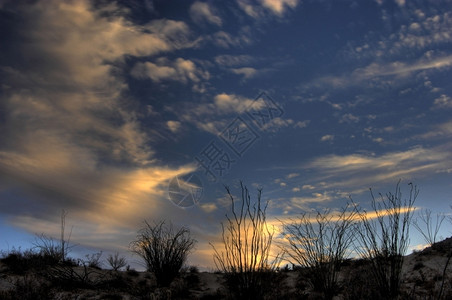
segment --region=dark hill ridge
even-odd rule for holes
[[[18,263],[18,257],[14,257],[14,267],[11,269],[11,257],[2,259],[0,265],[0,300],[9,299],[69,299],[226,299],[227,292],[222,285],[223,279],[222,274],[204,272],[200,273],[194,269],[187,270],[171,286],[170,290],[157,289],[152,275],[146,272],[101,270],[93,268],[85,268],[68,264],[64,266],[52,265],[47,268],[38,263],[38,268],[33,265],[28,269],[26,254],[23,262]],[[405,257],[402,275],[402,291],[400,299],[452,299],[452,270],[451,266],[452,246],[452,236],[420,251],[416,251]],[[344,262],[340,275],[342,286],[338,287],[338,295],[333,299],[378,299],[373,291],[374,285],[374,279],[369,270],[369,261],[352,259]],[[281,282],[279,291],[271,299],[320,299],[320,294],[313,291],[305,277],[310,273],[300,268],[298,271],[280,271]],[[28,264],[36,264],[37,262],[29,258]],[[17,272],[18,268],[23,268],[22,272]]]

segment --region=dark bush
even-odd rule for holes
[[[114,255],[110,254],[107,259],[107,261],[112,269],[115,271],[117,271],[127,265],[127,262],[125,257],[119,255],[119,253],[115,253]]]
[[[257,200],[252,204],[248,189],[241,182],[241,201],[238,201],[238,209],[236,206],[234,198],[228,187],[225,188],[231,201],[231,214],[226,216],[226,224],[222,224],[222,241],[221,246],[217,246],[211,244],[214,250],[214,262],[218,270],[224,274],[226,287],[235,299],[263,299],[272,289],[271,284],[274,278],[275,272],[281,260],[280,252],[273,257],[270,256],[275,229],[271,226],[267,226],[266,215],[266,210],[269,203],[262,203],[261,198],[262,191],[258,190]]]
[[[160,287],[168,287],[174,279],[178,276],[181,269],[186,261],[189,253],[194,246],[195,240],[191,238],[189,229],[185,227],[175,230],[171,224],[167,226],[163,221],[152,225],[145,221],[145,227],[140,230],[136,241],[132,242],[132,247],[133,251],[143,258],[148,271],[155,275],[157,283]]]
[[[43,281],[36,277],[32,276],[25,275],[15,280],[13,289],[0,292],[0,299],[5,300],[14,300],[18,299],[25,300],[43,300],[54,299],[53,294],[49,284]]]
[[[348,205],[343,208],[338,213],[334,213],[328,210],[318,211],[313,215],[303,213],[299,217],[283,223],[283,231],[289,245],[286,251],[291,260],[306,268],[307,277],[315,291],[322,293],[325,299],[332,299],[340,290],[342,284],[338,276],[344,260],[348,257],[351,251],[350,248],[354,238],[354,233],[352,230],[355,220],[356,214],[355,208]]]
[[[0,261],[7,267],[8,271],[14,274],[18,275],[22,275],[30,271],[35,271],[40,272],[47,268],[47,267],[56,265],[59,262],[54,257],[41,253],[37,253],[31,250],[27,250],[23,252],[19,250],[12,250],[10,253],[6,254]]]
[[[418,262],[413,266],[413,270],[415,271],[420,269],[424,267],[425,266],[422,262]]]
[[[132,269],[127,270],[127,275],[131,276],[132,277],[137,277],[139,276],[139,272],[132,268]]]
[[[356,249],[360,254],[371,262],[369,270],[372,273],[379,290],[379,293],[387,299],[397,299],[400,293],[402,268],[405,254],[409,244],[409,229],[414,210],[414,203],[418,195],[419,191],[415,185],[409,182],[410,189],[408,197],[403,199],[399,180],[394,193],[389,192],[385,195],[381,194],[377,198],[371,190],[371,203],[372,211],[368,212],[364,210],[360,212],[361,222],[355,231],[357,237],[358,245]]]

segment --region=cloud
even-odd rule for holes
[[[170,61],[164,58],[158,58],[156,64],[152,62],[140,62],[135,64],[131,71],[131,75],[136,78],[141,79],[148,78],[155,82],[166,80],[178,81],[183,83],[187,83],[187,81],[191,81],[195,83],[209,79],[210,75],[208,71],[204,71],[199,68],[197,68],[194,62],[182,58],[178,58],[173,61]]]
[[[299,173],[291,173],[287,175],[286,178],[289,179],[294,178],[300,175]]]
[[[384,139],[380,137],[376,138],[373,138],[372,141],[379,143],[385,142],[384,141]]]
[[[257,70],[253,68],[249,67],[244,67],[242,68],[236,68],[231,69],[231,72],[238,75],[243,75],[244,79],[248,79],[255,76],[257,74]]]
[[[302,188],[304,190],[308,190],[306,189],[310,190],[315,189],[315,187],[311,185],[307,184],[308,185],[303,185]]]
[[[241,113],[247,108],[251,106],[254,102],[254,100],[245,98],[234,94],[229,94],[224,93],[214,96],[214,107],[222,113],[228,113],[232,112]]]
[[[443,140],[451,135],[452,135],[452,122],[448,121],[434,126],[431,130],[419,135],[413,136],[413,140],[421,139],[419,140],[426,140],[439,139]]]
[[[243,46],[251,44],[252,40],[251,39],[248,35],[247,31],[242,31],[235,35],[233,35],[227,32],[223,31],[218,31],[210,37],[214,44],[220,47],[225,48],[243,47]]]
[[[180,80],[178,75],[179,75],[175,68],[166,66],[157,66],[156,64],[149,62],[143,63],[137,63],[131,71],[131,75],[137,78],[141,79],[145,78],[149,78],[152,80],[157,82],[161,80],[167,79]]]
[[[324,142],[329,141],[333,141],[334,139],[334,135],[325,135],[321,137],[320,141]]]
[[[363,69],[358,69],[354,71],[354,76],[357,77],[363,76],[366,78],[379,76],[396,75],[411,73],[416,71],[432,69],[437,69],[446,67],[450,67],[452,64],[452,56],[446,56],[430,59],[421,59],[411,64],[409,64],[397,61],[384,65],[379,65],[375,63],[371,64]]]
[[[342,114],[341,120],[340,118],[339,123],[357,123],[360,119],[359,117],[352,115],[354,114],[348,113],[343,115]]]
[[[350,74],[335,76],[326,76],[318,79],[312,84],[315,86],[320,86],[329,85],[338,88],[346,88],[352,86],[357,86],[370,79],[374,79],[379,77],[392,76],[392,77],[396,76],[400,78],[410,76],[414,73],[419,71],[443,69],[452,67],[452,56],[441,56],[443,57],[429,58],[421,58],[416,61],[408,63],[399,61],[394,61],[390,63],[372,63],[362,68],[357,68]]]
[[[255,2],[247,0],[237,0],[239,7],[248,15],[256,19],[259,19],[265,16],[265,11],[269,12],[273,15],[280,17],[284,15],[288,8],[293,10],[298,4],[299,0],[258,0],[259,4],[255,4]]]
[[[218,209],[217,205],[214,203],[204,203],[200,205],[201,209],[207,213],[210,213]]]
[[[397,4],[398,5],[401,7],[403,7],[405,4],[405,0],[395,0],[395,1]]]
[[[235,116],[242,113],[253,104],[254,109],[266,104],[262,101],[258,101],[234,94],[221,93],[211,97],[209,102],[204,102],[198,103],[188,102],[182,103],[176,107],[166,107],[167,110],[177,115],[181,121],[193,124],[199,129],[217,135],[233,120],[232,113]]]
[[[310,120],[307,120],[303,121],[299,121],[294,124],[294,128],[303,128],[307,127],[310,122]]]
[[[329,202],[333,200],[334,199],[333,195],[329,192],[325,192],[321,193],[312,193],[311,196],[305,197],[294,197],[290,198],[290,200],[291,204],[304,209],[306,205],[306,204],[313,203],[320,203]]]
[[[181,127],[181,123],[179,121],[175,121],[169,120],[171,121],[167,121],[167,125],[170,130],[174,133],[178,131],[179,131],[180,127]]]
[[[295,122],[293,119],[287,118],[275,117],[277,118],[274,118],[263,127],[263,129],[267,132],[276,132],[284,128],[303,128],[307,127],[310,122],[309,120]]]
[[[121,75],[124,57],[151,56],[193,46],[188,28],[183,22],[163,19],[140,25],[131,22],[127,10],[114,3],[102,6],[93,6],[90,1],[50,1],[34,1],[23,6],[13,1],[9,8],[19,17],[8,20],[8,27],[16,33],[12,42],[5,45],[4,61],[12,62],[0,68],[3,83],[7,91],[0,96],[4,120],[0,125],[2,140],[0,147],[0,181],[9,183],[0,193],[14,193],[14,197],[2,197],[1,209],[8,221],[31,232],[45,232],[49,222],[63,208],[78,220],[81,233],[78,237],[92,245],[101,246],[117,232],[123,238],[136,224],[136,220],[154,216],[161,217],[167,214],[171,205],[166,196],[167,181],[177,174],[192,171],[192,166],[164,166],[154,156],[153,145],[158,134],[155,128],[143,129],[141,117],[148,115],[135,108],[139,106],[128,93],[126,81]],[[189,61],[181,59],[168,66],[189,80],[201,79]],[[170,69],[160,69],[157,76],[164,77],[171,73]],[[16,60],[13,51],[28,59],[24,61]],[[16,205],[20,197],[22,205]]]
[[[294,9],[297,5],[298,4],[298,0],[261,0],[261,2],[262,6],[268,9],[278,16],[282,16],[288,7],[289,8]]]
[[[3,98],[8,114],[15,117],[5,127],[10,133],[11,143],[20,148],[15,152],[30,151],[28,144],[38,135],[42,135],[58,144],[74,144],[89,151],[104,155],[104,159],[124,160],[141,164],[149,163],[152,153],[148,143],[152,138],[142,131],[136,113],[122,107],[120,94],[124,91],[125,85],[122,79],[113,75],[115,67],[107,62],[121,61],[124,55],[149,55],[173,48],[170,41],[173,35],[186,32],[183,23],[165,21],[149,23],[148,28],[158,27],[168,34],[168,39],[162,34],[157,35],[147,32],[144,28],[128,22],[120,16],[108,18],[103,15],[110,13],[125,14],[122,9],[113,5],[105,7],[98,11],[85,1],[78,1],[61,3],[57,1],[42,1],[31,6],[17,7],[26,19],[25,24],[12,23],[12,26],[23,28],[22,35],[16,36],[15,49],[36,63],[23,64],[17,63],[13,67],[3,68],[4,83],[11,87]],[[41,37],[43,31],[52,36],[58,36],[58,39],[45,39]],[[22,123],[19,127],[16,118]],[[27,42],[31,38],[33,42]]]
[[[433,106],[432,109],[448,109],[452,108],[452,98],[444,94],[442,94],[442,95],[434,100]]]
[[[387,182],[396,180],[402,178],[412,178],[415,176],[428,176],[435,173],[439,170],[452,166],[452,163],[447,163],[451,157],[450,150],[444,147],[428,149],[421,147],[416,147],[406,151],[395,152],[391,152],[377,156],[370,154],[366,155],[360,154],[342,155],[329,155],[317,158],[310,162],[305,167],[315,170],[317,175],[315,180],[318,182],[326,182],[323,186],[325,189],[338,188],[350,189],[351,188],[362,188],[364,185],[369,187],[380,182]]]
[[[401,22],[398,29],[393,33],[376,40],[369,35],[365,38],[366,42],[361,45],[352,47],[349,51],[348,55],[352,58],[360,58],[365,59],[369,58],[386,59],[399,56],[407,51],[416,51],[428,53],[435,53],[431,50],[441,45],[446,45],[452,41],[452,14],[448,11],[439,14],[437,10],[418,9],[411,7],[404,10],[410,21]],[[383,17],[388,23],[391,18]]]
[[[340,55],[348,58],[348,65],[361,65],[361,67],[346,71],[342,74],[330,75],[314,80],[313,85],[322,88],[326,85],[338,88],[345,88],[359,86],[366,84],[373,86],[377,84],[397,84],[401,79],[409,80],[411,76],[422,71],[431,73],[452,67],[452,58],[444,52],[431,49],[440,49],[449,45],[452,40],[452,15],[449,11],[441,13],[437,10],[419,9],[413,6],[403,7],[407,17],[399,20],[399,27],[394,29],[391,34],[382,36],[376,39],[374,33],[368,33],[364,39],[366,41],[357,45],[351,40]],[[393,27],[395,23],[389,24],[389,19],[383,11],[383,22],[387,22],[387,26]],[[409,56],[403,55],[409,52],[413,54]]]
[[[190,16],[192,20],[198,23],[200,23],[204,21],[220,26],[222,25],[222,21],[220,17],[214,14],[214,13],[211,7],[208,3],[196,1],[191,5],[189,10]]]
[[[263,13],[261,8],[252,4],[252,2],[248,0],[237,0],[237,2],[240,8],[241,9],[248,15],[254,18],[259,18],[262,14]]]
[[[244,65],[248,64],[254,61],[254,57],[247,55],[219,55],[214,58],[215,62],[219,65],[225,67],[230,67]]]
[[[50,140],[44,140],[48,146],[40,153],[34,153],[26,155],[0,152],[0,177],[7,176],[11,186],[20,188],[24,197],[30,197],[35,201],[39,202],[39,208],[18,207],[11,204],[14,200],[4,199],[1,210],[13,216],[11,221],[32,232],[38,232],[40,221],[55,217],[55,212],[63,208],[67,210],[83,224],[100,224],[112,230],[116,227],[130,228],[136,225],[134,220],[148,218],[151,211],[156,216],[165,212],[165,202],[170,202],[165,199],[167,181],[178,174],[189,172],[192,168],[171,169],[162,167],[156,167],[121,169],[105,165],[100,169],[96,167],[97,161],[84,157],[91,153],[80,149],[62,148],[57,145],[49,146]],[[22,222],[25,215],[31,222]],[[99,228],[95,231],[103,231]]]

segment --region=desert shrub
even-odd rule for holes
[[[59,262],[54,257],[40,252],[36,252],[31,249],[23,251],[14,249],[8,253],[4,253],[2,258],[0,260],[7,268],[9,272],[18,275],[23,275],[29,271],[33,271],[40,272],[47,268],[47,267],[56,265]]]
[[[78,263],[79,267],[75,267],[69,264],[65,264],[61,263],[55,266],[50,267],[46,270],[45,275],[49,280],[57,286],[64,289],[83,288],[91,289],[95,288],[103,282],[105,278],[105,274],[99,271],[99,267],[90,267],[92,264],[92,262],[88,260],[79,260]]]
[[[180,277],[175,279],[171,284],[169,288],[170,294],[169,292],[170,298],[164,296],[168,296],[168,292],[164,292],[166,291],[159,289],[164,293],[161,293],[163,297],[160,298],[164,300],[169,299],[175,300],[178,299],[191,299],[192,297],[191,289],[196,288],[193,286],[191,286],[189,281],[188,281],[186,276],[182,277]]]
[[[115,273],[109,273],[110,275],[109,276],[105,276],[102,281],[97,284],[96,287],[97,290],[104,290],[110,292],[108,293],[117,292],[123,292],[127,293],[133,286],[133,279],[130,278],[119,272]]]
[[[138,299],[148,300],[155,300],[151,296],[153,292],[156,288],[155,284],[146,279],[142,279],[138,280],[134,279],[136,280],[133,280],[131,285],[130,285],[128,293]]]
[[[47,236],[43,234],[36,236],[34,244],[34,248],[38,250],[39,253],[46,257],[52,258],[54,260],[60,262],[64,262],[67,258],[69,253],[73,247],[73,245],[70,245],[70,239],[72,232],[72,228],[67,238],[66,236],[65,230],[66,228],[66,220],[67,212],[63,209],[61,215],[60,239],[58,241],[52,237]]]
[[[420,269],[424,267],[425,266],[423,262],[417,262],[413,267],[413,271],[419,270]]]
[[[1,291],[0,295],[0,299],[5,300],[21,299],[26,300],[42,300],[53,299],[53,295],[54,296],[49,284],[34,276],[26,275],[16,279],[13,283],[13,289],[9,290]]]
[[[90,254],[85,255],[85,259],[79,259],[76,261],[73,259],[67,259],[44,270],[43,275],[58,287],[68,290],[75,288],[83,288],[92,289],[101,286],[107,278],[106,277],[106,273],[100,272],[101,268],[100,259],[102,252]]]
[[[369,276],[370,261],[361,260],[358,264],[354,265],[347,274],[345,279],[345,283],[342,290],[342,298],[345,300],[359,300],[363,299],[374,300],[378,300],[385,299],[384,295],[381,294],[372,276]]]
[[[114,255],[110,254],[107,259],[107,261],[111,268],[115,271],[117,271],[127,265],[127,262],[125,257],[118,255],[120,254],[116,252]]]
[[[195,243],[195,240],[190,237],[190,232],[188,228],[182,227],[176,231],[171,224],[167,225],[163,221],[158,223],[151,224],[145,221],[145,227],[140,230],[136,240],[131,244],[132,250],[144,260],[148,271],[153,273],[156,278],[157,284],[162,287],[168,287],[171,283],[178,275]]]
[[[133,277],[137,277],[139,276],[139,272],[132,268],[130,268],[126,271],[127,273],[127,275]]]
[[[49,237],[43,234],[41,234],[35,238],[34,247],[40,253],[44,256],[49,257],[58,262],[64,261],[64,257],[65,258],[67,253],[62,253],[66,251],[67,250],[62,250],[62,245],[61,247],[60,241],[57,241],[51,237]]]
[[[102,255],[102,251],[99,252],[90,254],[86,254],[85,257],[86,259],[81,261],[82,266],[83,265],[87,265],[90,268],[92,268],[100,270],[102,265],[100,259]]]
[[[352,227],[356,215],[356,211],[351,209],[347,206],[337,213],[333,213],[328,210],[321,212],[319,211],[313,216],[309,214],[303,214],[296,219],[283,223],[283,228],[284,234],[289,245],[286,251],[292,260],[304,267],[307,272],[307,276],[315,291],[323,293],[323,299],[331,299],[339,292],[340,288],[338,277],[344,259],[347,258],[351,250],[350,247],[353,241],[353,234]]]
[[[401,274],[404,258],[409,242],[409,229],[414,209],[413,206],[419,192],[416,186],[409,182],[410,190],[408,198],[403,199],[399,181],[396,186],[395,193],[388,192],[384,197],[381,193],[377,199],[370,189],[372,212],[361,211],[360,214],[361,221],[355,231],[358,243],[356,249],[360,254],[371,262],[370,269],[374,277],[380,294],[387,299],[393,299],[398,297],[401,283]]]
[[[197,273],[195,274],[199,273],[199,270],[197,266],[190,266],[189,268],[189,272],[192,273]]]
[[[30,270],[30,266],[24,258],[24,257],[23,253],[19,250],[14,249],[8,253],[5,253],[1,256],[3,256],[0,260],[6,267],[8,271],[14,274],[21,275],[25,273],[26,271]]]
[[[422,236],[427,243],[430,247],[434,248],[436,244],[439,231],[445,218],[445,214],[437,214],[435,220],[433,220],[432,213],[431,209],[422,209],[418,214],[418,218],[413,221],[413,225]]]
[[[189,288],[192,289],[198,289],[200,284],[200,281],[199,274],[195,272],[189,272],[184,275],[184,280]]]
[[[280,261],[280,256],[278,253],[272,261],[270,255],[273,237],[275,231],[272,227],[267,225],[266,218],[266,210],[268,203],[264,204],[261,201],[261,190],[258,190],[257,200],[253,205],[247,188],[241,183],[242,200],[237,209],[234,198],[227,186],[226,190],[231,201],[231,216],[226,215],[227,221],[225,226],[222,222],[222,251],[211,244],[214,250],[214,262],[218,270],[224,273],[225,283],[232,296],[238,299],[263,299],[273,287],[276,271]]]

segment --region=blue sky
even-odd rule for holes
[[[393,191],[398,180],[402,180],[402,191],[407,195],[409,182],[416,183],[421,190],[415,206],[447,214],[451,212],[452,135],[452,1],[327,1],[270,0],[252,1],[0,1],[0,82],[0,248],[30,244],[35,232],[58,236],[60,211],[67,210],[67,225],[73,227],[72,240],[82,248],[126,253],[143,220],[168,220],[179,226],[188,226],[199,243],[190,263],[212,268],[211,243],[218,241],[221,222],[229,208],[224,184],[239,196],[239,180],[243,180],[254,196],[256,188],[263,188],[263,200],[271,200],[268,210],[269,220],[282,219],[304,212],[327,207],[334,210],[343,206],[350,196],[366,208],[370,200],[369,187],[382,192]],[[203,194],[191,208],[181,208],[173,203],[169,186],[173,178],[194,173],[202,184]],[[198,164],[199,160],[211,166],[210,175]],[[413,233],[412,246],[421,245],[422,241]],[[447,224],[440,233],[445,237],[451,235]],[[266,113],[260,124],[257,113]]]

